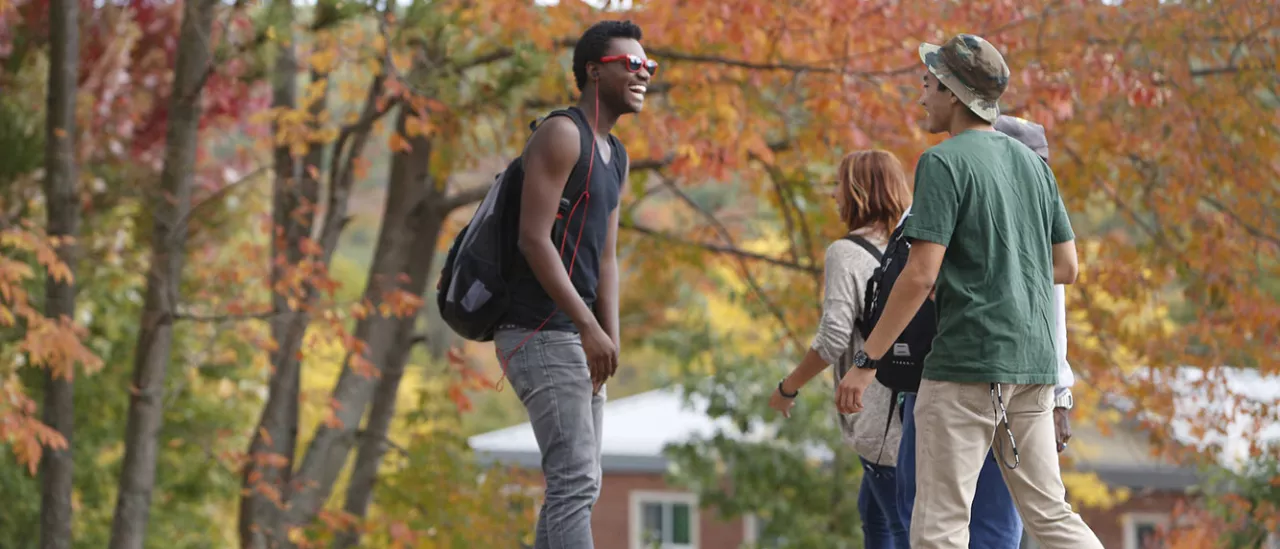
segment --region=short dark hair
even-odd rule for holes
[[[613,38],[633,39],[637,41],[641,40],[642,34],[641,28],[629,20],[621,21],[607,20],[596,23],[587,29],[576,44],[573,57],[573,71],[578,89],[582,91],[588,81],[586,67],[588,62],[597,61],[605,55]]]
[[[965,106],[962,101],[961,103],[964,108],[964,112],[972,121],[985,123],[989,123],[966,105]],[[944,91],[953,95],[955,94],[950,88],[935,77],[939,91]]]

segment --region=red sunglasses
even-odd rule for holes
[[[646,69],[651,77],[657,72],[658,62],[629,54],[606,56],[600,59],[600,63],[608,63],[616,61],[626,61],[625,66],[629,72],[637,72],[642,68]]]

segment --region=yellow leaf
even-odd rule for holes
[[[402,73],[408,71],[412,63],[412,58],[407,52],[393,52],[391,56],[393,68],[398,72]]]
[[[234,393],[235,389],[235,385],[231,380],[223,378],[225,379],[220,380],[218,388],[218,396],[224,400],[229,399]]]
[[[405,153],[410,152],[412,148],[408,141],[398,133],[391,134],[390,143],[389,145],[392,151],[398,153]]]
[[[410,116],[405,119],[405,135],[409,137],[430,136],[434,128],[430,121],[425,119],[420,116]]]
[[[323,74],[329,73],[336,67],[338,58],[336,48],[328,47],[312,53],[309,60],[310,66],[313,71]]]

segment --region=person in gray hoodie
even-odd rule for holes
[[[899,160],[891,153],[879,150],[850,152],[841,163],[833,195],[847,236],[828,245],[824,263],[825,281],[821,319],[812,345],[801,361],[778,385],[771,398],[770,406],[787,416],[800,389],[811,379],[834,363],[837,381],[852,369],[851,357],[863,347],[862,337],[854,322],[863,314],[863,294],[898,219],[909,206],[911,198],[910,185]],[[866,549],[909,549],[908,532],[898,513],[895,467],[901,434],[901,422],[891,390],[874,381],[867,389],[865,410],[854,413],[837,415],[844,442],[858,454],[863,470],[858,497],[858,506]]]

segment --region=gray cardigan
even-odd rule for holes
[[[836,382],[852,367],[851,360],[853,355],[865,342],[854,325],[854,319],[861,315],[863,298],[867,282],[879,263],[871,254],[856,243],[841,239],[829,244],[825,256],[825,286],[821,320],[812,347],[827,363],[836,365]],[[899,443],[901,436],[901,422],[897,413],[890,416],[892,391],[874,380],[863,396],[864,411],[853,414],[836,414],[845,441],[863,458],[878,465],[892,466],[896,464]],[[887,244],[883,237],[873,236],[863,231],[855,231],[882,251]]]

